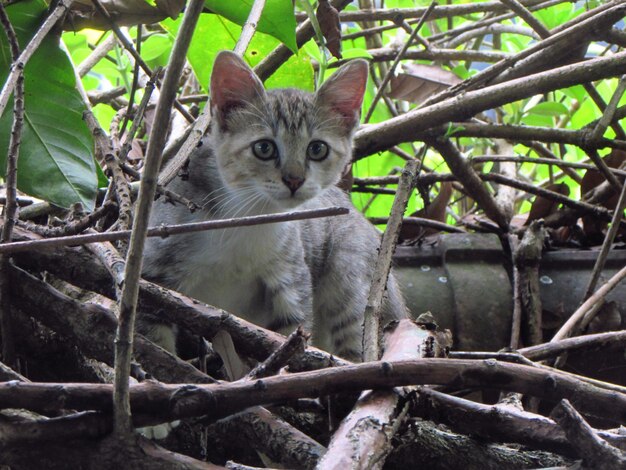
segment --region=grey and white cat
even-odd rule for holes
[[[191,213],[185,207],[160,201],[155,202],[150,225],[186,223],[203,220],[280,212],[296,208],[305,209],[338,206],[350,208],[350,215],[179,235],[163,239],[151,238],[145,249],[144,276],[199,300],[221,308],[264,327],[286,334],[302,323],[312,334],[313,345],[354,361],[360,359],[362,347],[362,319],[380,239],[379,232],[354,209],[347,195],[336,186],[351,158],[353,132],[357,126],[368,73],[367,62],[355,59],[342,67],[313,94],[293,89],[267,90],[246,63],[232,52],[222,52],[216,58],[210,82],[212,123],[200,146],[190,158],[188,180],[176,179],[169,188],[202,205],[202,210]],[[390,275],[383,312],[387,319],[405,317],[406,309],[395,279]]]

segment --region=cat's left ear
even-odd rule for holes
[[[237,108],[243,107],[259,98],[266,96],[263,84],[250,67],[237,55],[230,51],[222,51],[216,56],[210,81],[211,107],[213,116],[218,122],[221,128],[225,129],[228,115]]]
[[[358,124],[364,94],[366,87],[369,67],[367,61],[360,59],[355,59],[342,66],[325,82],[316,93],[316,103],[323,107],[329,108],[340,114],[347,128],[351,129]]]

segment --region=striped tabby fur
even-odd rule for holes
[[[223,52],[216,59],[211,80],[212,124],[200,147],[191,157],[188,180],[178,179],[171,184],[172,190],[202,205],[202,210],[191,213],[183,206],[157,200],[150,225],[184,223],[202,220],[279,212],[292,209],[318,208],[336,205],[351,208],[348,216],[204,232],[149,240],[144,259],[144,274],[148,278],[200,300],[219,307],[264,327],[287,334],[301,323],[311,331],[314,345],[349,359],[360,359],[362,320],[380,237],[378,231],[354,209],[348,196],[335,186],[351,158],[352,136],[357,124],[367,77],[367,63],[359,60],[344,65],[314,94],[291,89],[266,91],[248,66],[233,53]],[[388,319],[405,316],[405,307],[395,280],[390,275],[384,312]]]

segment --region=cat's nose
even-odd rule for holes
[[[292,197],[298,189],[303,185],[305,179],[300,177],[288,175],[287,176],[283,176],[282,179],[283,183],[288,187],[291,192]]]

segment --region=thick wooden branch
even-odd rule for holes
[[[284,343],[283,335],[259,327],[217,308],[202,304],[183,295],[142,280],[140,284],[139,299],[139,311],[159,311],[165,321],[173,323],[198,335],[210,339],[221,329],[226,330],[232,338],[238,352],[260,361],[264,360]],[[87,252],[78,248],[57,248],[51,251],[20,253],[17,257],[21,265],[32,270],[48,271],[58,277],[85,289],[91,290],[115,300],[115,285],[106,269]],[[307,370],[337,365],[348,364],[348,362],[314,348],[308,348],[303,354],[294,356],[289,365],[294,370]],[[18,229],[15,236],[22,240],[39,238],[34,234]]]
[[[490,86],[453,97],[432,105],[413,110],[401,116],[390,119],[380,124],[372,125],[358,131],[355,138],[355,158],[357,158],[387,149],[402,142],[413,141],[416,133],[453,121],[467,119],[480,112],[538,94],[563,88],[586,82],[613,77],[622,73],[626,62],[626,52],[620,52],[607,57],[598,58],[572,65],[568,65]]]
[[[485,470],[497,470],[519,468],[540,468],[565,466],[571,462],[567,459],[555,454],[539,451],[522,450],[517,447],[511,448],[498,444],[489,444],[480,439],[452,433],[430,422],[419,419],[411,419],[407,428],[398,436],[395,449],[388,458],[387,463],[388,468],[405,468],[409,461],[411,468],[430,468]]]
[[[525,411],[518,410],[513,407],[497,405],[487,405],[446,394],[424,387],[420,392],[419,403],[416,410],[418,416],[430,417],[435,416],[436,421],[444,423],[452,427],[456,432],[470,434],[490,441],[516,443],[533,448],[573,456],[577,455],[576,450],[567,440],[561,428],[552,420],[546,417]],[[622,449],[626,449],[626,437],[614,433],[601,431],[600,435]]]
[[[552,417],[559,423],[571,444],[576,448],[583,459],[583,468],[600,468],[608,470],[620,470],[626,468],[626,457],[622,451],[613,447],[608,443],[599,437],[596,433],[584,420],[577,412],[567,400],[562,400],[555,408],[552,413]]]
[[[603,389],[556,370],[499,362],[494,360],[476,361],[433,358],[408,361],[387,362],[383,361],[297,373],[256,380],[219,384],[174,385],[159,383],[143,382],[130,387],[133,416],[138,416],[136,424],[147,425],[195,416],[222,417],[252,406],[308,397],[315,397],[337,393],[408,385],[439,384],[454,389],[481,388],[512,391],[553,400],[566,398],[574,403],[583,413],[622,423],[626,420],[626,394]],[[112,386],[105,384],[61,384],[8,382],[0,384],[0,407],[25,408],[40,412],[56,411],[63,409],[111,411]]]
[[[111,311],[95,304],[84,304],[68,297],[44,282],[18,268],[13,268],[10,273],[15,304],[23,310],[51,329],[71,339],[86,355],[111,365],[113,364],[113,340],[118,321]],[[170,382],[211,383],[215,381],[178,357],[174,356],[140,336],[136,336],[135,345],[135,357],[153,377]]]
[[[397,389],[388,391],[364,391],[351,413],[344,419],[332,438],[327,452],[318,465],[317,469],[367,468],[369,469],[382,468],[386,456],[391,450],[391,440],[402,421],[398,416],[402,409],[402,390]],[[409,320],[402,320],[393,323],[385,333],[385,350],[382,357],[383,361],[434,357],[436,338],[435,333]]]

